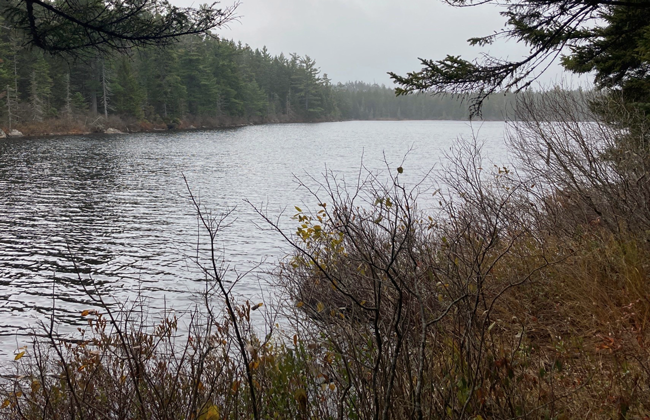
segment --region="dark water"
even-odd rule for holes
[[[266,261],[256,272],[261,272],[289,251],[278,234],[258,227],[264,223],[244,199],[263,206],[276,218],[284,208],[290,209],[278,220],[291,230],[294,205],[315,204],[315,200],[296,184],[295,175],[309,183],[306,173],[319,177],[328,168],[349,179],[355,179],[361,160],[370,169],[385,168],[384,158],[396,168],[407,153],[405,172],[414,182],[441,160],[442,153],[460,136],[471,137],[474,131],[485,143],[486,154],[497,160],[503,152],[504,123],[469,124],[465,122],[348,122],[338,123],[255,126],[232,130],[173,133],[0,140],[0,355],[20,342],[24,334],[39,320],[49,318],[54,303],[56,318],[71,331],[81,322],[80,312],[93,306],[83,287],[95,287],[112,300],[125,303],[139,293],[148,298],[152,308],[170,307],[185,308],[194,302],[195,292],[202,289],[204,276],[190,257],[196,255],[198,224],[182,174],[203,206],[215,213],[236,207],[230,224],[218,239],[229,268],[244,271]],[[263,274],[253,273],[238,285],[237,292],[245,296],[261,296],[265,291]]]

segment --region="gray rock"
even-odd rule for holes
[[[0,138],[6,138],[7,136],[5,132],[1,129],[0,130]]]
[[[105,134],[124,134],[124,133],[116,129],[112,128],[109,128],[105,130]]]
[[[23,133],[15,129],[12,129],[7,135],[10,137],[23,137]]]

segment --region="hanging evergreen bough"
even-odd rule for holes
[[[469,44],[475,46],[491,45],[499,39],[511,39],[524,44],[529,48],[528,54],[519,60],[512,61],[484,54],[478,59],[469,61],[455,55],[448,55],[443,60],[421,59],[422,69],[403,76],[389,73],[399,86],[395,91],[401,95],[417,92],[463,94],[472,93],[476,94],[470,102],[470,110],[473,115],[480,115],[483,102],[490,94],[505,90],[520,91],[529,87],[543,74],[556,59],[570,51],[569,57],[562,57],[563,63],[569,70],[579,73],[586,73],[597,70],[596,82],[601,87],[624,87],[628,79],[639,80],[639,71],[644,75],[647,67],[648,47],[643,35],[647,33],[650,0],[507,0],[446,0],[451,6],[462,7],[476,6],[488,3],[496,4],[504,9],[501,13],[507,20],[505,29],[496,31],[492,35],[468,39]],[[615,83],[607,83],[613,74]]]
[[[26,43],[52,53],[66,53],[78,56],[90,52],[98,52],[125,51],[133,47],[153,45],[168,45],[184,35],[201,34],[209,34],[211,30],[221,27],[234,19],[238,2],[226,7],[218,8],[216,3],[195,8],[182,8],[174,6],[164,0],[72,0],[60,1],[38,0],[11,0],[2,2],[0,14],[11,26],[21,31],[25,36]]]

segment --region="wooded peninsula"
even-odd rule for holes
[[[126,53],[97,54],[93,56],[73,59],[47,53],[37,49],[23,47],[14,31],[3,27],[0,33],[0,88],[1,92],[0,125],[7,132],[17,128],[27,135],[70,134],[90,132],[104,132],[108,127],[131,132],[181,128],[205,128],[228,127],[250,124],[288,122],[315,122],[345,120],[454,119],[467,119],[469,114],[465,96],[439,95],[412,95],[396,97],[393,89],[382,85],[355,82],[333,84],[326,73],[322,73],[312,57],[293,54],[272,56],[266,48],[258,49],[232,41],[202,36],[188,36],[167,48],[145,47]],[[485,104],[482,117],[491,120],[504,120],[513,95],[494,94]]]

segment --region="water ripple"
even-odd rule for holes
[[[153,310],[173,306],[183,309],[194,302],[193,294],[203,288],[204,275],[191,258],[205,254],[205,246],[197,250],[198,225],[183,179],[184,174],[201,205],[215,213],[236,207],[231,225],[221,233],[219,245],[231,266],[242,272],[264,261],[259,272],[289,252],[279,235],[256,227],[261,221],[244,199],[266,207],[273,216],[294,205],[314,204],[314,199],[297,187],[293,174],[303,177],[307,172],[317,177],[328,168],[354,180],[362,157],[367,168],[383,168],[383,156],[396,167],[410,148],[406,173],[415,179],[428,171],[460,134],[471,135],[472,128],[465,122],[351,122],[341,123],[254,126],[231,130],[196,132],[0,140],[0,356],[11,350],[38,320],[47,320],[54,312],[62,332],[71,332],[84,323],[79,313],[94,304],[85,291],[94,287],[112,302],[126,302],[139,293],[148,298]],[[485,123],[481,132],[493,157],[503,152],[503,123]],[[260,280],[254,275],[238,285],[237,293],[247,296],[259,295]],[[280,219],[284,226],[291,227],[290,212]]]

